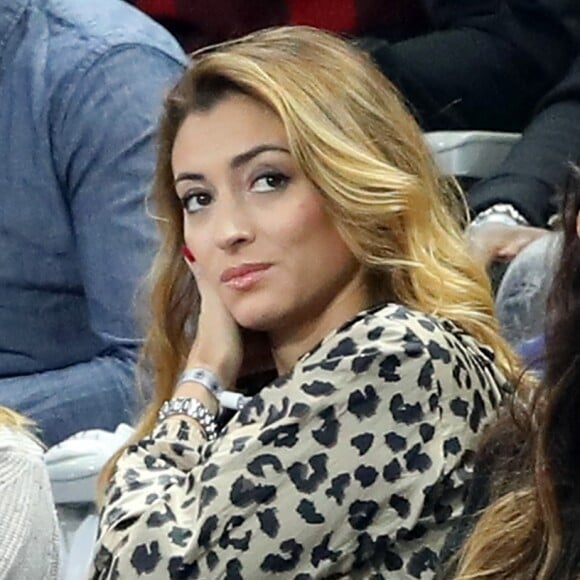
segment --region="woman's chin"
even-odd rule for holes
[[[263,332],[270,332],[276,329],[281,323],[280,317],[274,316],[272,314],[263,312],[254,312],[252,313],[247,312],[243,313],[232,313],[232,314],[238,325],[242,328],[249,330]]]

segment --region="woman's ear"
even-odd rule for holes
[[[580,210],[577,215],[576,224],[576,229],[578,237],[580,238]]]

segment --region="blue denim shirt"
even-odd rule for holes
[[[174,39],[158,25],[120,0],[0,0],[0,323],[0,404],[14,407],[38,420],[47,442],[54,443],[76,430],[93,427],[109,428],[126,417],[133,383],[134,361],[139,342],[135,322],[135,291],[151,261],[155,243],[155,226],[146,214],[144,201],[151,182],[154,163],[153,136],[163,97],[180,73],[186,58]]]

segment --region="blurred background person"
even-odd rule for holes
[[[525,386],[518,390],[511,405],[500,422],[491,428],[478,459],[476,484],[472,487],[463,528],[449,544],[463,544],[445,577],[460,579],[470,578],[528,580],[576,580],[580,573],[580,498],[578,456],[580,452],[580,432],[578,419],[580,415],[580,351],[577,338],[580,325],[580,173],[576,168],[569,177],[562,216],[563,232],[562,250],[549,296],[544,366],[545,373],[540,385],[531,391]]]
[[[567,172],[567,163],[580,154],[580,4],[573,0],[425,0],[424,5],[430,16],[431,32],[395,44],[376,38],[364,41],[375,61],[403,93],[425,131],[448,130],[474,130],[523,132],[522,138],[493,176],[478,183],[470,189],[468,198],[475,217],[471,234],[473,252],[486,263],[496,259],[511,259],[529,243],[540,237],[559,208],[553,194]]]
[[[215,0],[211,2],[193,2],[189,0],[131,0],[131,3],[158,21],[178,38],[185,50],[190,52],[198,48],[240,36],[267,27],[292,24],[307,25],[338,33],[381,37],[396,40],[413,36],[425,31],[428,25],[427,14],[421,0]]]
[[[112,429],[120,422],[130,420],[134,404],[134,364],[139,341],[134,319],[134,298],[138,282],[149,264],[155,245],[154,225],[144,209],[154,161],[152,139],[163,96],[182,69],[183,53],[173,38],[157,24],[120,0],[104,0],[96,4],[71,0],[0,0],[0,188],[2,192],[0,227],[0,403],[17,410],[37,422],[41,439],[50,446],[79,430],[94,428]]]
[[[59,532],[48,475],[43,460],[43,451],[37,440],[32,436],[30,422],[11,410],[0,406],[0,577],[4,580],[60,580],[61,565],[60,558],[61,549]]]

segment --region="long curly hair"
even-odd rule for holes
[[[497,452],[494,462],[499,467],[494,477],[495,500],[485,509],[461,553],[455,577],[460,579],[527,580],[572,580],[580,575],[580,420],[580,350],[578,340],[580,325],[580,240],[577,230],[577,217],[580,211],[580,171],[576,168],[571,171],[566,187],[562,217],[564,238],[560,260],[548,299],[546,332],[545,375],[530,401],[528,394],[515,396],[511,411],[487,436]],[[509,457],[509,451],[516,448],[518,453]]]
[[[180,253],[183,242],[182,210],[174,191],[171,155],[175,138],[184,120],[192,113],[206,111],[230,94],[248,95],[270,108],[284,125],[291,153],[309,180],[316,185],[339,232],[365,270],[373,302],[394,301],[427,313],[446,317],[495,350],[498,364],[509,378],[515,366],[513,353],[497,332],[489,283],[484,269],[469,256],[460,227],[467,214],[464,198],[452,180],[442,178],[435,166],[420,129],[391,84],[365,54],[337,36],[307,27],[281,27],[258,32],[240,39],[203,49],[193,54],[190,65],[167,98],[159,130],[159,147],[152,203],[160,225],[162,243],[152,270],[152,320],[143,354],[154,375],[155,397],[137,430],[137,439],[153,427],[159,406],[171,396],[177,378],[184,365],[194,335],[199,303],[197,291]]]

